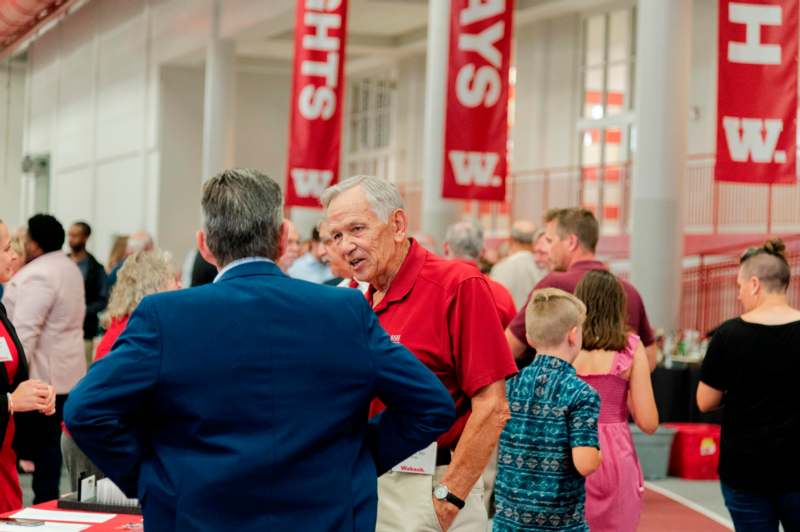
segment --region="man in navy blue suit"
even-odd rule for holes
[[[285,276],[273,261],[280,256],[285,233],[282,227],[282,198],[279,186],[272,179],[252,170],[229,170],[211,179],[203,187],[204,229],[198,233],[198,248],[205,259],[221,269],[214,283],[186,290],[149,296],[142,301],[110,354],[98,362],[71,393],[65,409],[65,422],[80,449],[128,495],[140,498],[148,530],[327,531],[374,531],[376,516],[376,478],[448,429],[454,420],[454,404],[440,381],[405,348],[388,337],[360,292],[312,284]],[[367,422],[369,406],[375,396],[388,406],[380,418]]]

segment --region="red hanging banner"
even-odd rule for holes
[[[286,180],[286,206],[320,207],[319,197],[326,187],[338,182],[340,154],[344,78],[343,67],[345,52],[347,0],[297,0],[295,31],[294,61],[289,139],[288,166]]]
[[[451,0],[449,52],[444,152],[443,197],[447,198],[504,201],[507,170],[507,153],[509,82],[513,0]]]
[[[745,183],[791,184],[796,182],[796,136],[798,101],[798,0],[719,0],[719,41],[718,80],[716,180]]]

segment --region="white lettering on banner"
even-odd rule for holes
[[[324,10],[331,11],[338,9],[341,4],[342,0],[306,0],[305,5],[306,9],[322,11]]]
[[[723,125],[731,159],[736,162],[745,162],[749,160],[760,163],[766,163],[773,162],[782,164],[786,162],[786,151],[775,149],[779,136],[783,129],[783,120],[777,119],[770,119],[740,118],[725,116],[723,120]],[[766,135],[762,134],[766,130]]]
[[[339,38],[328,35],[329,28],[338,29],[341,27],[341,16],[337,14],[309,12],[304,15],[304,22],[306,26],[315,27],[317,32],[313,35],[307,35],[303,36],[303,47],[310,50],[331,51],[338,51],[340,47],[340,43]]]
[[[301,73],[306,76],[324,77],[326,86],[335,88],[338,84],[338,69],[339,53],[328,53],[326,62],[310,61],[303,61],[301,68]]]
[[[476,70],[474,64],[467,64],[459,70],[456,80],[456,93],[460,103],[466,107],[470,108],[474,108],[478,106],[483,102],[485,107],[490,107],[497,103],[501,92],[501,80],[497,70],[489,66],[483,66]]]
[[[305,85],[298,93],[298,110],[305,119],[310,120],[321,118],[326,121],[334,115],[337,105],[336,93],[332,89],[338,87],[339,52],[341,44],[340,38],[329,35],[330,29],[341,29],[342,18],[338,13],[306,12],[303,19],[305,26],[315,28],[315,33],[303,36],[302,47],[307,50],[327,52],[325,61],[314,61],[306,59],[301,63],[300,71],[303,76],[312,77],[319,77],[324,79],[324,86],[318,86],[310,83]],[[306,0],[306,9],[326,10],[336,10],[341,4],[341,0]]]
[[[319,197],[332,181],[333,177],[333,172],[329,170],[307,169],[295,168],[290,171],[297,195],[300,197]]]
[[[326,120],[333,116],[336,106],[336,95],[332,88],[326,87],[315,87],[312,85],[306,85],[301,91],[298,100],[298,111],[308,120],[316,119],[321,117]]]
[[[504,32],[504,22],[499,22],[487,28],[479,34],[464,34],[459,36],[459,50],[467,52],[476,52],[485,60],[490,63],[496,68],[500,69],[502,60],[502,54],[494,44],[502,39]]]
[[[769,65],[781,65],[781,46],[776,44],[762,44],[761,39],[761,25],[778,26],[782,24],[782,14],[780,6],[770,5],[760,5],[741,3],[729,3],[728,21],[746,25],[746,43],[734,42],[728,42],[727,58],[729,62],[738,63]]]
[[[505,23],[501,21],[488,27],[478,34],[465,33],[459,36],[458,43],[458,49],[463,52],[474,52],[490,65],[485,65],[478,67],[473,63],[469,63],[461,67],[458,72],[455,85],[457,98],[462,105],[469,108],[475,108],[482,103],[486,107],[493,107],[498,101],[501,93],[502,81],[498,70],[502,67],[503,56],[495,44],[503,39],[505,32]],[[460,25],[466,25],[504,13],[504,0],[493,0],[488,3],[483,3],[478,0],[472,0],[467,8],[463,9],[459,16]]]
[[[468,5],[459,15],[459,21],[461,25],[467,25],[477,21],[489,18],[503,13],[505,8],[504,0],[469,0]]]
[[[452,167],[455,180],[458,185],[467,186],[499,187],[502,186],[502,179],[494,173],[500,157],[499,154],[492,152],[469,152],[453,150],[448,152],[448,158]]]

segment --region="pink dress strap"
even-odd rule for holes
[[[628,334],[628,340],[627,344],[623,350],[617,352],[611,369],[610,374],[620,376],[632,367],[633,360],[636,349],[640,342],[640,337],[633,333]]]

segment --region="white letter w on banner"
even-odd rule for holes
[[[328,170],[306,169],[295,168],[291,170],[291,175],[295,188],[298,197],[315,197],[319,198],[333,179],[333,172]]]
[[[448,157],[453,170],[456,183],[461,186],[470,186],[474,185],[488,187],[498,187],[502,185],[502,180],[494,174],[497,165],[499,161],[499,154],[492,152],[466,152],[453,150],[448,153]]]
[[[723,125],[731,159],[736,162],[746,162],[752,158],[752,162],[765,163],[775,162],[781,164],[786,162],[786,154],[784,150],[775,151],[778,138],[783,129],[783,121],[779,119],[769,119],[765,120],[752,118],[740,118],[725,116],[723,120]],[[761,132],[766,131],[766,136]]]

